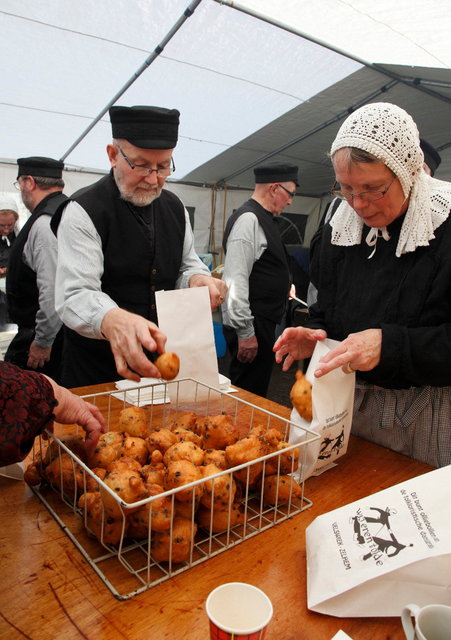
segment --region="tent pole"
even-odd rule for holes
[[[234,0],[213,0],[219,4],[225,5],[280,28],[288,32],[303,38],[341,55],[358,63],[381,73],[397,81],[410,86],[431,96],[450,104],[451,99],[441,94],[427,88],[418,81],[407,80],[397,74],[386,69],[381,65],[372,63],[310,35],[283,22],[273,19]]]
[[[184,23],[193,13],[202,0],[192,0],[192,1],[181,16],[160,43],[150,55],[133,75],[114,96],[102,110],[93,120],[90,124],[61,157],[60,160],[64,161],[67,157],[78,145],[109,109],[126,91],[136,80],[152,63],[162,52],[164,48]]]

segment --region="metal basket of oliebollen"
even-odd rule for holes
[[[192,379],[182,379],[124,390],[99,393],[83,397],[100,408],[105,418],[106,428],[93,455],[87,461],[83,447],[84,433],[81,428],[56,425],[48,440],[37,439],[24,477],[94,570],[118,599],[127,599],[234,546],[299,513],[312,504],[304,495],[303,462],[307,445],[319,436],[306,428],[303,443],[289,444],[290,421],[239,398]],[[144,396],[148,404],[139,407]]]

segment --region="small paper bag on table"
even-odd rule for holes
[[[412,601],[420,606],[435,603],[451,605],[451,519],[450,515],[451,493],[451,464],[404,482],[320,516],[306,530],[307,552],[307,578],[308,606],[311,610],[340,617],[399,616],[404,606]],[[362,475],[366,472],[364,459],[362,461]]]

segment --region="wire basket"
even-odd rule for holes
[[[66,438],[84,434],[80,428],[56,425],[47,442],[41,438],[36,439],[33,456],[41,482],[31,487],[114,596],[121,600],[127,599],[227,550],[310,507],[312,503],[305,497],[303,471],[307,445],[320,437],[306,428],[303,443],[288,444],[291,421],[246,401],[192,379],[184,379],[163,384],[153,385],[120,391],[109,391],[83,397],[98,406],[104,415],[108,433],[117,432],[121,411],[130,407],[130,392],[135,393],[134,404],[139,404],[144,395],[150,403],[143,408],[150,431],[165,430],[191,411],[202,422],[213,416],[228,416],[240,435],[238,451],[248,454],[250,443],[257,445],[260,434],[274,434],[274,429],[281,434],[284,443],[270,452],[238,465],[231,456],[227,468],[199,466],[202,473],[198,478],[180,486],[158,488],[135,502],[125,501],[112,482],[99,476],[83,462]]]

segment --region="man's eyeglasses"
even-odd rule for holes
[[[356,194],[346,191],[342,190],[332,189],[330,193],[334,196],[352,203],[354,198],[357,197],[364,201],[369,202],[373,202],[382,199],[386,194],[393,183],[395,179],[395,175],[385,189],[381,190],[372,190],[366,191]]]
[[[294,198],[296,194],[296,191],[293,192],[284,187],[282,184],[278,183],[278,186],[282,188],[289,196],[290,198]]]
[[[171,157],[171,166],[166,168],[152,168],[139,165],[134,165],[118,145],[118,150],[130,168],[140,175],[144,176],[151,175],[154,171],[158,177],[163,178],[170,176],[175,170],[174,160]]]
[[[14,188],[20,191],[21,187],[20,183],[17,181],[16,180],[13,184]]]

